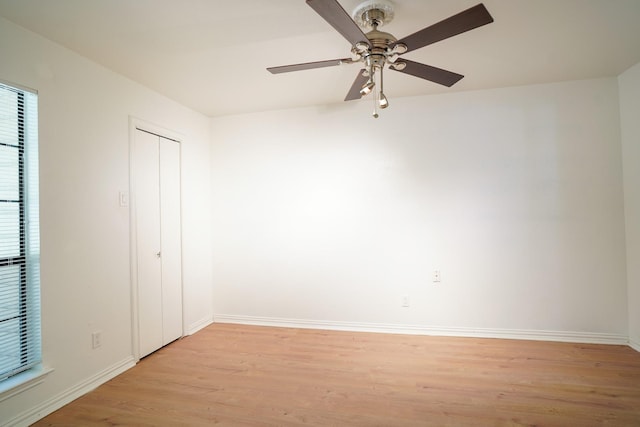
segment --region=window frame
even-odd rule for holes
[[[9,313],[1,322],[18,321],[18,331],[17,344],[7,344],[7,348],[15,348],[15,356],[17,363],[7,363],[0,375],[0,401],[29,388],[41,382],[40,378],[53,370],[42,368],[40,311],[39,238],[39,200],[29,200],[33,195],[37,199],[38,178],[37,169],[38,165],[37,154],[38,149],[37,126],[37,92],[11,83],[0,80],[0,90],[16,93],[15,111],[17,118],[17,145],[11,141],[0,141],[0,146],[17,149],[18,200],[8,198],[0,200],[0,205],[18,204],[18,228],[19,254],[3,254],[0,258],[0,267],[18,266],[19,271],[17,275],[19,281],[17,314]]]

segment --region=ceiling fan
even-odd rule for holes
[[[268,71],[274,74],[362,62],[365,66],[358,73],[344,101],[359,99],[370,93],[374,93],[374,108],[373,117],[378,118],[377,108],[385,109],[389,104],[383,90],[383,70],[386,64],[389,69],[422,78],[445,86],[450,87],[464,77],[463,75],[399,57],[401,55],[473,29],[493,22],[493,18],[482,3],[470,8],[410,35],[398,40],[392,35],[377,29],[392,20],[394,16],[393,2],[386,0],[368,0],[361,4],[353,11],[353,20],[336,0],[306,0],[307,4],[338,31],[344,38],[352,44],[351,57],[267,68]],[[365,34],[361,28],[371,30]],[[380,90],[374,91],[377,86]]]

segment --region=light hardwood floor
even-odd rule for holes
[[[214,324],[147,357],[135,367],[35,424],[39,426],[192,426],[217,424],[235,426],[463,426],[640,426],[640,353],[623,346],[362,333]]]

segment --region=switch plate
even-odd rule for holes
[[[128,196],[127,192],[123,191],[120,191],[119,194],[119,206],[122,207],[128,207],[129,199],[128,201]]]
[[[441,274],[440,270],[435,270],[433,271],[432,280],[434,282],[441,282]]]
[[[102,338],[101,335],[101,331],[96,331],[92,333],[92,348],[95,349],[101,347]]]

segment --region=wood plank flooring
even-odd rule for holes
[[[640,426],[640,354],[625,346],[595,345],[529,341],[361,333],[214,324],[147,357],[135,367],[35,424],[41,426],[206,426],[215,424],[235,426]]]

